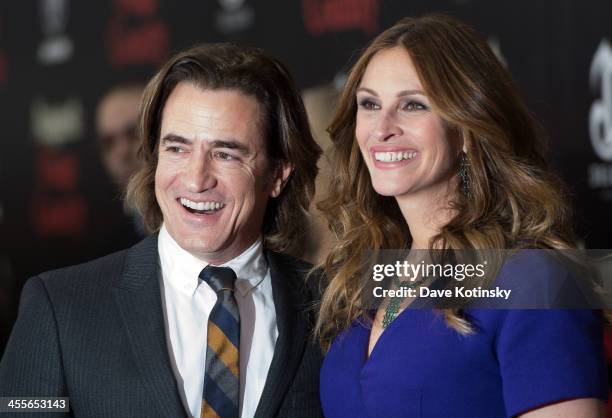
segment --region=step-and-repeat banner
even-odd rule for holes
[[[463,0],[296,0],[278,1],[230,0],[108,0],[102,1],[34,0],[0,3],[0,315],[3,339],[11,326],[23,281],[42,271],[80,262],[126,247],[139,236],[137,220],[123,209],[116,175],[121,169],[105,159],[112,149],[119,149],[130,133],[130,125],[106,140],[100,129],[103,97],[117,85],[137,89],[172,52],[202,41],[239,40],[262,47],[288,64],[304,93],[314,118],[320,113],[327,94],[335,94],[351,61],[373,36],[402,17],[436,11],[448,13],[473,25],[487,40],[516,79],[527,102],[550,134],[550,161],[570,186],[581,242],[588,248],[612,248],[612,2],[606,0],[573,1],[569,0],[517,1]],[[111,122],[119,119],[108,110]]]

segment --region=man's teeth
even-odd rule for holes
[[[385,162],[392,162],[399,161],[407,159],[413,159],[418,153],[414,151],[406,151],[404,152],[375,152],[374,154],[375,160]]]
[[[180,203],[184,206],[193,210],[203,211],[207,211],[218,210],[225,206],[223,203],[210,201],[202,202],[197,202],[191,201],[185,198],[181,198]]]

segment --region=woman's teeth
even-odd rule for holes
[[[376,161],[389,162],[402,161],[400,160],[410,159],[414,158],[418,153],[414,151],[406,151],[404,152],[375,152],[374,155]]]

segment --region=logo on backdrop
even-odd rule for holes
[[[502,52],[501,47],[500,39],[494,36],[490,36],[487,40],[487,42],[489,46],[496,56],[502,65],[507,68],[508,67],[506,58],[505,57]]]
[[[44,65],[60,64],[67,61],[72,57],[74,48],[72,40],[65,33],[68,21],[69,11],[69,0],[39,0],[41,27],[44,38],[38,47],[37,54],[39,62]]]
[[[31,127],[33,136],[38,144],[55,147],[80,140],[83,135],[84,129],[84,112],[83,105],[80,99],[74,98],[68,99],[61,103],[49,103],[44,99],[39,97],[33,100],[31,107]]]
[[[251,5],[246,4],[246,0],[218,0],[221,10],[217,13],[215,23],[218,30],[225,34],[229,34],[244,31],[253,26],[255,15],[253,8]]]
[[[40,96],[33,100],[30,111],[31,131],[35,143],[34,152],[34,183],[30,198],[30,216],[34,233],[42,237],[81,237],[85,231],[87,208],[84,198],[78,192],[78,177],[80,162],[78,157],[68,145],[80,141],[84,133],[84,114],[83,103],[79,98],[71,97],[59,102],[51,102]]]
[[[158,0],[114,0],[113,5],[113,11],[107,27],[105,37],[108,60],[113,67],[119,68],[131,65],[148,64],[158,64],[164,61],[169,53],[169,30],[166,24],[157,16],[160,6]]]
[[[612,49],[608,40],[604,38],[600,43],[595,53],[591,64],[589,78],[590,86],[593,93],[599,96],[592,104],[589,114],[589,132],[592,146],[596,155],[608,164],[594,163],[589,166],[589,184],[591,188],[599,188],[612,187],[612,140]]]
[[[313,35],[320,35],[327,32],[333,32],[347,30],[361,30],[367,34],[374,34],[378,29],[378,20],[380,4],[380,0],[303,0],[302,4],[305,26],[308,32]]]
[[[79,161],[77,156],[71,153],[44,146],[38,146],[34,148],[36,153],[35,164],[35,184],[31,194],[30,209],[32,226],[35,233],[42,237],[81,237],[85,231],[87,211],[87,206],[83,197],[78,194],[78,179]]]

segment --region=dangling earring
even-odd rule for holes
[[[470,163],[469,159],[466,153],[462,151],[460,154],[459,175],[461,179],[462,186],[462,190],[464,194],[467,198],[472,198],[471,189],[471,185],[469,169]]]

